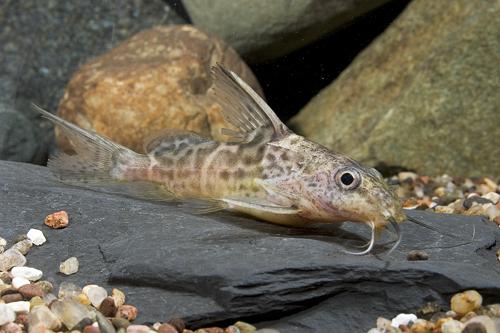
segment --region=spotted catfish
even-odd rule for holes
[[[135,195],[145,198],[162,198],[206,203],[202,209],[206,212],[222,209],[244,213],[269,222],[291,226],[303,226],[315,222],[338,223],[348,221],[365,223],[371,227],[372,237],[362,254],[370,252],[374,244],[377,232],[392,225],[400,236],[398,224],[405,218],[398,200],[375,169],[364,167],[347,156],[333,152],[322,146],[294,133],[283,124],[262,98],[234,73],[216,65],[213,69],[213,83],[210,94],[221,107],[223,116],[235,128],[222,130],[230,138],[225,142],[217,142],[187,131],[169,130],[145,144],[145,154],[136,153],[97,134],[82,129],[58,117],[38,108],[42,115],[61,127],[74,146],[75,155],[60,154],[49,161],[49,166],[62,181],[74,183],[117,183],[129,185]]]

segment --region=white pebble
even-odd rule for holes
[[[458,333],[462,332],[463,328],[464,328],[464,324],[459,321],[455,320],[452,319],[444,322],[441,327],[441,332],[444,333]]]
[[[500,200],[500,194],[499,194],[495,192],[490,192],[482,196],[484,198],[489,200],[493,202],[493,204],[497,204]]]
[[[400,325],[407,325],[411,322],[415,322],[417,320],[417,316],[414,314],[408,314],[400,313],[402,314],[398,314],[395,318],[392,319],[391,324],[392,327],[399,328]]]
[[[5,247],[7,245],[7,241],[3,238],[0,237],[0,247]]]
[[[29,283],[31,282],[27,279],[23,277],[14,277],[12,280],[12,286],[17,289],[25,285],[31,284]]]
[[[104,299],[108,296],[107,291],[103,288],[97,285],[86,285],[82,290],[82,291],[89,299],[92,304],[95,308],[99,308],[99,307]]]
[[[31,281],[36,281],[40,279],[43,275],[43,271],[34,268],[23,266],[17,266],[12,268],[11,273],[13,277],[22,277]]]
[[[14,321],[16,318],[15,312],[11,309],[5,304],[0,304],[0,325],[3,325]]]
[[[10,309],[17,313],[20,312],[29,312],[30,308],[30,302],[26,301],[16,301],[18,302],[13,302],[5,304],[10,308]]]
[[[66,260],[60,264],[59,271],[65,275],[69,275],[73,274],[77,272],[79,268],[79,263],[77,258],[75,257],[71,257]]]
[[[39,246],[46,242],[46,239],[42,231],[37,229],[36,229],[33,228],[29,230],[27,234],[28,239],[31,240],[33,244]]]

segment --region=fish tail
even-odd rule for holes
[[[139,169],[142,167],[147,167],[147,156],[133,152],[133,151],[95,133],[83,129],[57,116],[50,113],[35,105],[32,107],[46,118],[62,129],[70,141],[74,150],[75,154],[71,155],[62,152],[48,161],[48,166],[51,170],[61,181],[71,183],[105,183],[125,180],[126,172],[135,169]]]

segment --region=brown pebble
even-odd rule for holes
[[[476,322],[472,322],[474,323],[470,323],[465,326],[461,333],[488,333],[488,332],[484,326],[483,324]]]
[[[22,294],[25,299],[29,300],[34,297],[36,296],[43,297],[44,294],[42,289],[37,285],[31,283],[31,284],[24,285],[19,288],[18,291]]]
[[[99,328],[92,325],[88,325],[84,327],[83,332],[84,333],[99,333],[101,332]]]
[[[22,295],[19,293],[12,293],[2,296],[1,298],[5,303],[9,303],[14,302],[21,301],[24,299]]]
[[[407,255],[407,260],[410,261],[420,261],[427,260],[429,259],[429,255],[424,251],[420,250],[411,250]]]
[[[6,284],[10,284],[12,281],[12,275],[8,272],[0,272],[0,279]]]
[[[493,221],[498,225],[500,226],[500,216],[496,216],[498,217],[495,217]]]
[[[4,296],[5,295],[18,293],[17,289],[13,287],[9,287],[4,289],[0,292],[0,296]]]
[[[109,317],[114,317],[117,311],[117,308],[115,304],[115,300],[110,296],[107,296],[102,302],[99,307],[99,310],[104,316]]]
[[[116,317],[121,318],[127,319],[129,321],[133,321],[137,316],[137,308],[131,305],[126,305],[126,304],[119,307],[118,308],[116,313]]]
[[[28,316],[29,314],[25,312],[21,312],[16,315],[16,318],[15,323],[20,324],[26,326],[28,321]]]
[[[157,333],[178,333],[177,329],[173,326],[171,324],[165,323],[161,325],[160,325],[157,331],[159,332]]]
[[[171,325],[177,330],[178,333],[182,333],[185,329],[185,323],[183,319],[179,318],[173,318],[167,322]]]
[[[399,328],[403,333],[410,333],[411,331],[408,325],[400,325]]]
[[[44,224],[50,227],[50,228],[57,229],[64,228],[68,225],[69,221],[68,215],[66,211],[59,211],[46,216],[44,222]]]

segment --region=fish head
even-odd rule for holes
[[[376,229],[383,229],[391,222],[399,223],[405,220],[405,216],[403,212],[401,203],[396,194],[388,185],[380,173],[376,169],[363,166],[348,158],[343,159],[339,164],[339,157],[335,155],[335,162],[318,164],[316,170],[311,175],[306,186],[307,192],[305,196],[309,210],[313,214],[314,209],[326,223],[330,219],[334,221],[347,221],[373,223]]]

